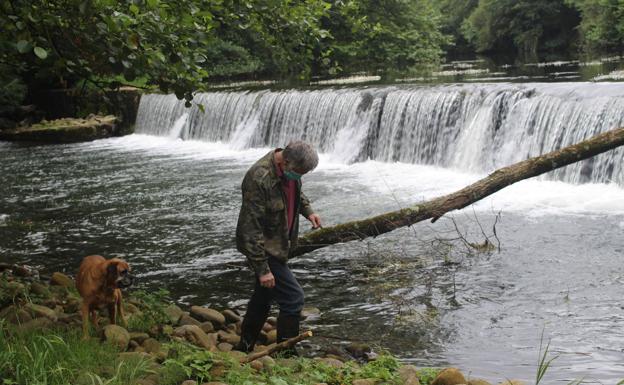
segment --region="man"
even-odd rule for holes
[[[318,155],[310,145],[302,141],[293,141],[284,149],[279,148],[270,152],[254,164],[247,172],[242,183],[242,203],[236,231],[237,249],[247,257],[249,264],[256,276],[255,287],[242,324],[241,341],[235,349],[246,352],[252,351],[261,330],[268,316],[271,302],[275,300],[280,308],[277,320],[277,342],[299,335],[300,314],[304,303],[303,290],[286,264],[291,251],[296,247],[298,235],[298,214],[304,215],[316,229],[321,226],[320,217],[314,213],[308,200],[301,190],[301,176],[314,169],[318,163]],[[292,349],[286,354],[296,354],[296,350]]]

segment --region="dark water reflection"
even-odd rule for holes
[[[566,383],[574,378],[613,384],[624,377],[624,332],[623,327],[624,268],[622,264],[624,217],[620,199],[612,201],[613,189],[606,186],[595,191],[604,192],[605,206],[616,210],[568,213],[555,202],[542,202],[528,194],[509,198],[523,207],[543,206],[552,213],[539,215],[506,203],[496,232],[503,245],[500,253],[470,254],[460,241],[448,250],[434,239],[458,237],[449,218],[434,225],[422,224],[372,240],[326,248],[292,261],[292,266],[307,294],[306,303],[321,310],[321,316],[306,323],[318,335],[310,344],[326,346],[341,338],[364,341],[387,349],[419,365],[435,366],[450,364],[494,381],[510,378],[534,379],[542,331],[558,358],[547,375],[548,382]],[[242,257],[234,250],[233,234],[239,206],[239,183],[246,168],[266,150],[228,151],[218,145],[165,143],[148,137],[135,136],[78,145],[31,146],[0,143],[0,260],[41,266],[48,272],[59,270],[74,274],[82,256],[95,253],[126,258],[140,277],[139,286],[150,289],[167,288],[181,303],[243,308],[251,290],[252,280]],[[379,193],[381,186],[371,184],[367,176],[400,166],[370,164],[319,169],[305,179],[306,190],[328,225],[395,209],[397,205],[449,191],[466,183],[458,173],[451,185],[441,170],[410,167],[421,182],[401,184],[407,176],[383,181],[393,193]],[[483,241],[475,215],[488,235],[499,207],[492,202],[452,217],[470,242]],[[574,189],[554,182],[536,182],[537,197],[553,186]],[[587,197],[579,192],[579,201]]]

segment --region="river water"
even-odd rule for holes
[[[91,253],[127,258],[139,276],[139,286],[150,289],[166,288],[182,303],[243,309],[252,287],[252,278],[241,255],[235,252],[233,238],[240,201],[239,184],[248,166],[271,149],[292,137],[304,136],[322,150],[319,168],[304,178],[304,188],[326,226],[378,214],[457,190],[496,168],[623,123],[624,86],[613,84],[566,83],[556,86],[527,84],[414,87],[371,87],[297,91],[227,92],[201,95],[207,114],[182,109],[171,97],[149,96],[142,102],[135,135],[79,144],[46,146],[0,143],[0,258],[5,261],[28,263],[74,274],[82,257]],[[541,344],[550,343],[550,356],[558,356],[544,378],[545,383],[564,383],[583,378],[586,382],[612,384],[624,378],[624,290],[623,239],[624,221],[623,154],[620,150],[542,178],[519,182],[466,209],[449,214],[434,224],[423,223],[370,240],[323,248],[294,260],[291,265],[305,290],[307,305],[320,308],[320,316],[305,321],[317,336],[306,346],[325,348],[342,338],[370,343],[421,366],[456,366],[473,376],[498,381],[511,377],[534,381]],[[479,253],[458,238],[480,244],[487,236],[499,249]]]

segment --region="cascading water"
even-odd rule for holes
[[[170,135],[171,128],[184,113],[189,116],[179,136],[188,139],[227,143],[234,149],[283,145],[292,139],[303,138],[337,161],[351,163],[369,159],[433,165],[473,172],[482,173],[583,140],[598,133],[621,126],[624,122],[624,84],[612,83],[532,83],[528,84],[471,84],[422,87],[418,86],[275,91],[202,93],[196,96],[195,102],[204,105],[205,113],[194,107],[188,110],[172,95],[146,95],[142,98],[137,119],[137,133],[164,136]],[[613,182],[624,186],[624,150],[619,149],[550,173],[551,177],[573,183],[596,182]]]

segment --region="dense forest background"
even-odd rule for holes
[[[113,89],[125,84],[155,87],[191,101],[193,92],[212,82],[227,79],[292,79],[306,81],[314,77],[323,78],[361,72],[383,74],[431,69],[446,59],[478,54],[490,55],[505,54],[513,60],[530,60],[548,53],[563,53],[568,55],[620,53],[624,39],[624,0],[614,0],[121,0],[0,0],[0,104],[11,104],[32,89],[67,87],[94,87]]]

